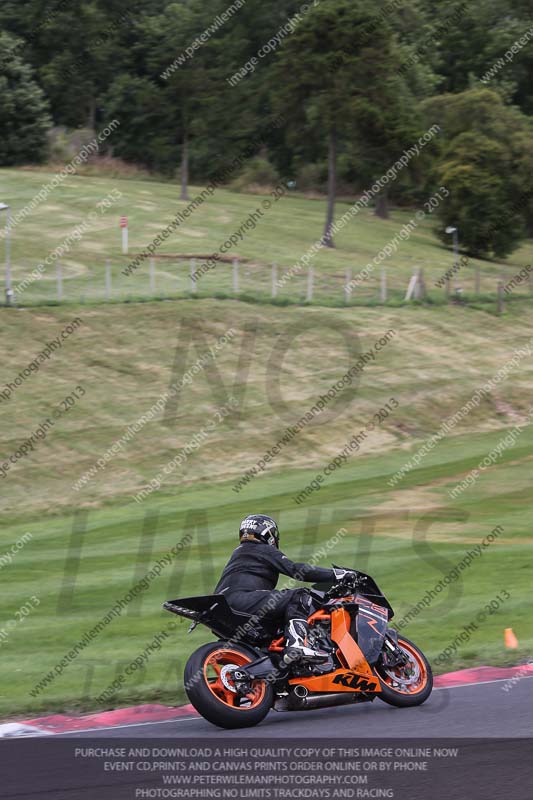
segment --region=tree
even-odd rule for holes
[[[103,109],[107,118],[120,120],[121,124],[114,135],[113,154],[128,161],[140,164],[169,176],[174,176],[180,156],[180,144],[176,129],[176,110],[167,100],[163,89],[156,82],[145,76],[131,76],[121,73],[113,82],[102,101]]]
[[[220,108],[220,96],[224,95],[225,89],[218,70],[216,38],[203,34],[225,8],[224,0],[192,0],[187,5],[171,2],[160,15],[148,18],[143,30],[147,47],[146,62],[152,79],[160,88],[164,102],[173,114],[173,138],[180,146],[181,199],[188,199],[188,186],[192,145],[196,137],[210,140],[208,118],[217,127],[217,120],[213,116],[214,111]]]
[[[533,52],[527,32],[531,30],[531,0],[440,0],[437,4],[432,0],[412,0],[418,3],[425,29],[422,33],[406,31],[404,38],[412,53],[411,62],[430,65],[439,77],[439,93],[458,93],[477,86],[485,86],[500,94],[509,104],[515,104],[527,114],[533,113],[533,96],[531,92],[531,72],[533,64]],[[504,56],[518,41],[518,48],[511,52],[511,57],[504,60]]]
[[[55,8],[43,7],[42,0],[31,0],[25,3],[33,13],[38,26],[30,24],[27,34],[32,59],[39,81],[49,98],[56,123],[74,127],[96,128],[101,119],[99,112],[99,100],[118,73],[126,70],[129,62],[129,53],[126,41],[132,30],[132,9],[126,12],[118,7],[116,0],[71,0],[57,3]]]
[[[514,206],[514,199],[509,180],[512,167],[509,150],[494,140],[477,133],[465,132],[456,137],[449,146],[438,169],[438,179],[450,192],[448,199],[439,208],[440,223],[437,232],[443,242],[448,243],[449,238],[445,231],[447,226],[459,227],[462,246],[470,255],[484,257],[492,255],[503,258],[510,254],[519,244],[524,234],[523,218]]]
[[[0,164],[4,166],[41,161],[45,158],[47,149],[47,132],[52,124],[48,113],[48,105],[42,91],[33,78],[33,70],[29,65],[25,64],[17,53],[20,48],[20,41],[2,32],[0,39]]]
[[[338,160],[340,149],[356,141],[362,148],[373,171],[383,164],[390,165],[390,153],[400,154],[409,136],[406,132],[413,129],[409,116],[408,90],[402,77],[397,74],[402,55],[393,31],[384,18],[376,27],[376,5],[366,0],[331,0],[326,4],[310,8],[293,32],[278,49],[277,62],[271,73],[273,103],[289,119],[288,132],[295,146],[303,136],[326,142],[328,165],[328,195],[326,219],[322,241],[325,246],[334,247],[332,232],[336,194]],[[372,25],[372,36],[366,35]]]
[[[514,170],[511,179],[511,186],[515,200],[519,201],[518,210],[522,211],[524,218],[528,237],[533,239],[533,125],[529,119],[528,130],[517,132],[512,135],[509,143],[513,153]]]
[[[530,144],[533,131],[532,121],[515,108],[506,106],[499,94],[488,89],[475,88],[458,94],[450,94],[430,99],[423,104],[427,118],[439,123],[443,131],[442,149],[435,168],[435,181],[450,189],[450,195],[439,207],[440,227],[438,233],[445,242],[444,228],[448,225],[458,226],[461,232],[461,241],[471,255],[505,257],[518,245],[525,234],[525,223],[530,225],[533,206],[533,176],[529,167],[533,161],[533,150]]]

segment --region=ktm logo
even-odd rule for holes
[[[365,678],[349,673],[343,673],[338,675],[333,679],[333,683],[342,685],[348,688],[357,689],[363,691],[367,691],[375,688],[375,682],[368,682]]]

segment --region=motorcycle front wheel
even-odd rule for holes
[[[396,667],[376,666],[381,685],[381,692],[378,696],[385,702],[391,705],[399,707],[410,707],[419,705],[425,702],[432,692],[433,684],[433,677],[431,668],[427,659],[420,649],[412,642],[404,637],[398,636],[398,644],[408,659],[407,664]]]
[[[256,659],[256,654],[241,645],[227,645],[220,642],[203,645],[190,656],[185,668],[185,690],[192,705],[206,720],[220,727],[230,729],[254,726],[263,720],[272,706],[274,699],[274,693],[271,685],[265,681],[254,681],[251,685],[251,691],[245,695],[238,692],[230,676],[233,669],[247,665]]]

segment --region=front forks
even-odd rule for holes
[[[390,668],[402,666],[408,663],[408,658],[402,649],[397,645],[397,632],[393,629],[388,629],[384,642],[381,656],[382,662],[384,666]]]

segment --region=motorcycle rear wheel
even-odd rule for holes
[[[425,702],[431,694],[433,686],[433,677],[431,667],[427,659],[420,649],[412,642],[404,637],[398,635],[398,645],[409,658],[409,663],[405,666],[393,668],[387,668],[383,665],[376,667],[381,685],[380,699],[389,704],[398,707],[411,707],[419,705]]]
[[[241,645],[227,645],[223,642],[203,645],[191,655],[185,667],[185,687],[188,698],[196,710],[207,720],[217,726],[228,729],[254,726],[263,720],[272,706],[274,699],[274,693],[271,685],[265,681],[253,681],[251,692],[245,696],[238,694],[230,677],[231,669],[244,666],[255,660],[257,656],[253,651]]]

